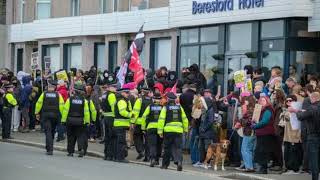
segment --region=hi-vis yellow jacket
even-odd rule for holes
[[[85,101],[84,104],[84,113],[83,111],[84,115],[83,122],[85,124],[90,124],[90,114],[88,102],[87,100],[83,100]],[[70,98],[68,98],[64,106],[64,109],[62,115],[61,121],[62,123],[66,123],[68,115],[70,108]]]
[[[123,127],[127,128],[130,127],[130,120],[132,117],[132,107],[130,101],[126,101],[125,99],[121,99],[116,103],[115,112],[115,117],[113,125],[115,127]]]
[[[43,106],[44,97],[44,93],[42,93],[39,98],[36,104],[35,110],[35,114],[39,114]],[[61,115],[62,115],[64,107],[64,100],[62,96],[58,93],[59,95],[59,111]]]
[[[188,120],[185,113],[183,108],[180,106],[181,117],[180,121],[179,119],[169,122],[166,122],[167,111],[167,107],[169,106],[164,106],[161,111],[160,114],[158,122],[158,134],[161,135],[164,133],[172,132],[173,133],[179,133],[188,132]]]

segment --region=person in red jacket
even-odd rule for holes
[[[67,90],[66,84],[63,80],[59,80],[58,83],[56,91],[63,97],[64,101],[65,103],[69,97],[68,88]],[[61,141],[65,139],[65,128],[60,122],[57,126],[57,134],[58,132],[57,142]]]
[[[66,101],[68,98],[69,97],[68,90],[64,81],[63,80],[59,80],[58,83],[57,90],[56,90],[63,98],[65,102],[66,102]]]

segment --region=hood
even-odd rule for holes
[[[176,81],[177,79],[177,73],[174,71],[169,71],[168,76],[167,76],[169,81]]]
[[[194,64],[190,66],[189,69],[190,72],[199,72],[199,68],[197,64]]]
[[[108,70],[105,70],[103,73],[103,77],[106,78],[108,78],[110,74]]]
[[[164,87],[161,83],[157,83],[154,85],[154,89],[155,88],[159,89],[160,93],[163,93],[164,91]]]
[[[30,84],[31,80],[31,77],[29,76],[24,76],[23,78],[22,76],[22,81],[23,85],[25,85]]]

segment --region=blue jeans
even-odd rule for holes
[[[242,142],[241,150],[242,158],[244,162],[245,168],[248,169],[252,169],[254,168],[253,161],[254,152],[256,141],[256,137],[254,136],[244,136]]]
[[[199,161],[200,160],[199,147],[198,149],[199,139],[199,133],[198,129],[194,128],[192,128],[190,136],[191,136],[190,139],[190,151],[192,164],[193,164]]]
[[[320,155],[319,157],[320,141],[320,135],[313,134],[315,135],[308,135],[307,140],[307,144],[308,156],[313,158],[309,158],[309,167],[311,171],[312,176],[312,180],[318,180],[319,176],[319,161]]]

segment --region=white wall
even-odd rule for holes
[[[5,67],[9,67],[10,64],[5,62],[6,56],[7,58],[7,54],[8,50],[7,52],[8,47],[7,40],[7,26],[5,25],[0,25],[0,68]]]
[[[234,10],[232,11],[209,13],[192,15],[192,0],[170,0],[170,27],[192,26],[197,25],[212,24],[232,22],[246,21],[253,20],[270,19],[288,17],[311,17],[313,10],[313,2],[310,0],[264,0],[264,7],[248,9],[243,10],[239,10],[238,5],[239,0],[234,0]],[[210,2],[213,0],[194,0],[200,2]]]
[[[169,10],[168,6],[163,8],[158,8],[128,12],[117,12],[113,13],[83,16],[74,17],[56,18],[41,20],[37,20],[31,23],[15,24],[10,26],[10,33],[9,42],[17,42],[32,41],[40,39],[77,36],[94,35],[121,34],[119,33],[132,33],[137,32],[143,23],[145,22],[144,30],[149,31],[167,29],[169,28],[168,22],[169,14]]]
[[[311,32],[320,31],[320,0],[313,0],[314,2],[314,4],[313,9],[314,9],[312,18],[309,19],[309,29],[307,29]]]

